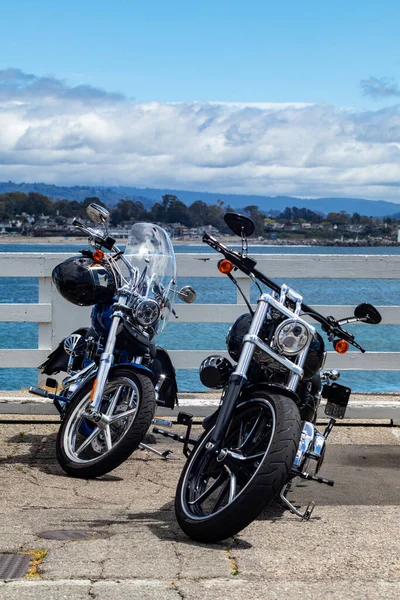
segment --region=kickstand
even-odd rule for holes
[[[307,507],[303,513],[300,510],[296,509],[294,505],[287,499],[285,495],[290,489],[289,485],[287,483],[282,489],[280,494],[280,498],[287,507],[291,513],[296,515],[302,519],[300,520],[310,520],[311,515],[315,506],[315,502],[310,502]]]
[[[145,449],[152,452],[160,457],[165,460],[169,459],[173,459],[176,457],[170,456],[173,452],[170,450],[166,450],[163,452],[161,452],[150,446],[146,444],[142,443],[139,444],[140,449],[144,450]]]

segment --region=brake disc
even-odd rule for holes
[[[99,454],[103,454],[106,450],[106,444],[103,431],[102,433],[101,431],[98,436],[91,442],[91,445],[94,451]]]

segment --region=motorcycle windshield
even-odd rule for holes
[[[154,299],[159,305],[162,312],[156,328],[157,332],[161,332],[170,318],[173,307],[175,296],[174,292],[176,288],[176,263],[174,250],[170,239],[166,231],[159,226],[149,223],[137,223],[132,226],[128,239],[124,255],[131,265],[137,269],[137,291],[142,297]]]

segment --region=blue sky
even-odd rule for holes
[[[175,0],[152,1],[120,0],[15,0],[2,2],[0,29],[2,68],[14,67],[38,75],[52,74],[73,84],[83,83],[122,93],[139,101],[177,101],[210,100],[217,101],[322,102],[361,108],[373,107],[383,103],[363,96],[359,82],[371,76],[400,78],[400,49],[398,33],[400,18],[400,3],[396,1],[318,1],[220,0],[195,2]]]
[[[400,46],[398,34],[400,2],[378,1],[244,1],[116,0],[6,0],[1,3],[0,40],[0,180],[35,181],[64,184],[108,184],[273,195],[362,197],[400,202]]]

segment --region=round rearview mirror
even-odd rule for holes
[[[236,213],[226,213],[224,216],[224,220],[227,225],[233,233],[241,237],[248,237],[252,235],[255,229],[255,225],[252,219],[246,216]]]
[[[371,324],[378,324],[381,322],[382,318],[379,312],[373,305],[366,303],[362,303],[355,308],[354,313],[356,318],[361,320],[366,323]]]
[[[93,203],[86,208],[86,214],[94,223],[99,224],[103,224],[108,222],[110,214],[107,209],[97,204]]]
[[[197,296],[195,291],[194,290],[191,286],[183,286],[177,293],[178,297],[186,303],[190,304],[194,302],[195,301]]]

